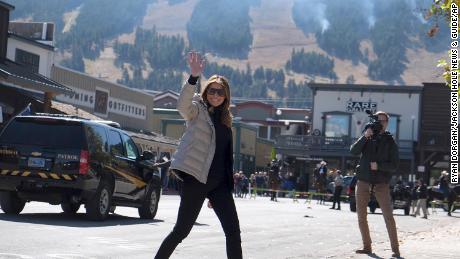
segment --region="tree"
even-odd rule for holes
[[[435,25],[428,31],[428,35],[432,37],[436,35],[439,30],[439,27],[437,21],[440,18],[444,18],[451,28],[451,22],[450,24],[451,16],[451,9],[455,4],[458,10],[459,4],[459,0],[433,0],[433,4],[427,14],[427,18],[432,18],[436,19]],[[443,76],[448,86],[451,87],[451,78],[452,72],[456,71],[458,75],[459,71],[458,69],[453,71],[451,70],[450,65],[446,60],[438,60],[438,65],[436,66],[443,68],[444,71]],[[448,54],[449,58],[451,54],[449,50]],[[460,95],[460,89],[459,92]]]
[[[353,75],[349,75],[346,79],[346,84],[354,84],[356,81]]]

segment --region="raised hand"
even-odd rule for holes
[[[204,69],[205,63],[205,61],[198,52],[192,51],[188,53],[188,63],[191,73],[192,76],[197,77],[201,75]]]

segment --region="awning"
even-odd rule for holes
[[[8,59],[0,59],[0,82],[4,82],[15,85],[21,87],[44,92],[49,92],[59,94],[71,94],[74,92],[69,88],[46,77],[37,73],[32,72],[26,67],[22,65],[12,61]]]

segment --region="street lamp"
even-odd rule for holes
[[[308,115],[305,116],[306,128],[307,128],[306,131],[308,132],[306,132],[309,136],[311,129],[311,124],[309,119],[310,119]]]
[[[415,115],[412,115],[411,118],[412,122],[412,126],[411,139],[413,143],[414,140],[414,127],[415,119]]]
[[[278,109],[276,111],[276,115],[279,116],[283,115],[282,114],[282,110]]]

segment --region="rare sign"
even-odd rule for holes
[[[374,113],[377,111],[377,103],[375,102],[366,102],[352,101],[348,101],[347,104],[346,111],[349,112],[365,112],[365,110],[371,110],[373,114]]]

